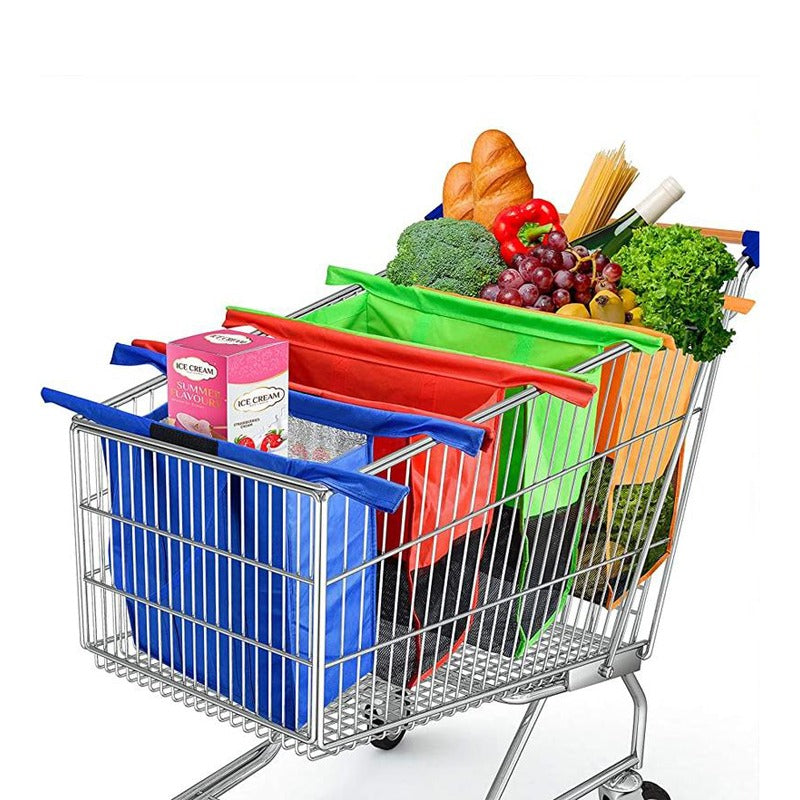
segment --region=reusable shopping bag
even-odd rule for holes
[[[311,586],[315,505],[308,496],[130,445],[106,439],[103,446],[109,478],[112,520],[111,561],[114,585],[126,593],[133,634],[139,649],[269,721],[294,730],[307,723],[310,683]],[[327,575],[330,580],[376,556],[374,508],[392,511],[408,489],[358,472],[370,459],[373,434],[405,436],[420,432],[475,453],[481,447],[481,429],[417,416],[393,414],[290,392],[290,415],[315,424],[335,424],[339,430],[368,433],[328,464],[301,462],[202,437],[157,423],[167,414],[165,406],[143,417],[45,389],[43,396],[107,427],[197,448],[236,462],[326,485],[333,491],[327,505]],[[338,659],[373,645],[376,632],[374,565],[326,587],[326,660]],[[324,693],[326,704],[373,668],[374,656],[369,652],[326,669]],[[151,363],[163,370],[163,357],[118,345],[114,363]],[[241,642],[244,636],[262,646]],[[151,604],[179,612],[173,615]],[[249,560],[228,559],[226,553]]]
[[[395,583],[380,610],[388,628],[384,640],[398,634],[399,620],[408,620],[408,631],[423,628],[461,614],[458,620],[408,642],[408,653],[389,652],[389,666],[381,666],[394,682],[413,683],[426,677],[463,643],[470,620],[465,614],[480,600],[480,575],[476,570],[495,520],[492,507],[462,523],[457,520],[489,505],[496,494],[499,416],[489,421],[493,435],[489,446],[473,461],[436,447],[409,460],[400,478],[412,488],[403,510],[385,520],[378,544],[384,553],[420,538],[420,546],[404,550],[402,562],[385,561],[383,585]],[[248,325],[290,342],[290,377],[304,386],[384,401],[400,402],[430,413],[444,413],[463,418],[502,400],[507,391],[533,384],[548,398],[584,407],[590,402],[596,387],[575,377],[494,359],[482,358],[329,329],[313,323],[229,308],[225,327]],[[567,570],[575,548],[555,546],[558,557],[551,566],[562,574]],[[557,596],[547,599],[548,606],[558,602]],[[425,534],[438,530],[442,532],[426,539]]]

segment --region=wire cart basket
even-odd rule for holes
[[[636,673],[653,653],[720,360],[699,364],[675,350],[648,357],[621,343],[571,369],[577,376],[603,369],[596,416],[571,415],[537,388],[526,388],[474,414],[470,421],[514,432],[513,447],[527,459],[548,460],[548,451],[531,452],[525,412],[532,404],[579,453],[593,453],[530,483],[494,450],[469,457],[425,436],[378,458],[360,471],[435,494],[445,480],[456,486],[462,501],[433,504],[436,513],[416,516],[399,541],[388,536],[394,519],[412,519],[411,494],[394,514],[370,512],[342,497],[348,529],[362,534],[345,538],[343,567],[329,575],[328,510],[332,492],[323,485],[238,464],[174,444],[123,433],[76,415],[70,428],[81,646],[93,654],[97,667],[252,734],[257,741],[248,752],[178,795],[174,800],[213,800],[267,765],[284,747],[313,760],[366,744],[390,751],[413,728],[494,701],[525,706],[524,715],[485,800],[501,798],[548,698],[606,681],[621,679],[633,702],[632,747],[619,760],[560,794],[556,800],[576,800],[598,789],[602,800],[662,800],[669,795],[641,778],[648,706]],[[228,488],[214,499],[214,530],[235,513],[237,482],[264,488],[269,507],[255,519],[254,540],[274,551],[279,529],[306,543],[308,558],[271,560],[246,545],[193,535],[193,526],[147,524],[111,497],[134,492],[136,468],[117,474],[111,487],[107,463],[131,445],[141,449],[143,460],[167,458],[177,471],[201,469],[213,476],[213,485]],[[146,415],[166,401],[166,379],[161,375],[107,401],[107,405]],[[249,590],[282,607],[295,635],[273,630],[272,616],[246,625],[236,607]],[[119,581],[119,531],[128,531],[131,557],[139,560],[145,580],[158,582],[159,591],[136,590]],[[726,296],[741,300],[758,259],[756,242],[738,260],[738,276],[725,287]],[[341,609],[341,635],[333,636],[325,618],[333,596],[351,603],[353,590],[360,596],[361,618]],[[358,294],[361,289],[352,285],[292,315],[296,318]],[[567,507],[546,511],[530,499],[547,491],[573,499]],[[169,494],[158,499],[171,519],[187,512],[180,498]],[[618,388],[626,383],[651,387],[620,404]],[[425,548],[446,553],[422,580]],[[350,560],[346,548],[370,539],[374,545]],[[345,649],[345,627],[356,625],[356,646]],[[491,460],[483,469],[463,469],[472,458]],[[742,305],[733,301],[725,312],[726,327]],[[142,642],[167,641],[160,651]],[[172,591],[188,598],[176,605]],[[306,647],[289,646],[305,637]]]

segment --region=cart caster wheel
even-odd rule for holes
[[[643,800],[671,800],[669,794],[662,788],[656,784],[651,782],[645,781],[642,785],[642,790]]]
[[[639,774],[634,771],[628,771],[618,776],[601,787],[599,791],[600,800],[670,800],[668,793],[655,783],[642,780]]]
[[[405,730],[393,735],[388,735],[382,738],[374,739],[370,742],[372,746],[378,749],[386,751],[392,750],[400,744],[405,735]]]
[[[386,751],[391,750],[398,746],[405,736],[406,730],[401,730],[400,732],[373,739],[370,742],[374,748]],[[365,712],[372,728],[377,728],[384,725],[384,720],[380,717],[376,716],[371,706],[367,706]]]

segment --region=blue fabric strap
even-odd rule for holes
[[[359,433],[390,438],[405,438],[417,435],[428,436],[437,442],[443,443],[472,456],[478,455],[486,432],[480,427],[462,424],[447,420],[344,403],[290,390],[289,404],[290,414],[303,419]]]
[[[409,491],[407,487],[373,476],[341,469],[326,464],[290,459],[184,431],[99,403],[44,387],[41,393],[43,400],[63,407],[103,426],[162,441],[173,441],[178,434],[185,446],[242,464],[314,483],[319,483],[356,501],[387,512],[396,510]]]
[[[744,254],[751,262],[757,269],[760,265],[759,261],[760,239],[759,231],[748,230],[743,233],[742,242],[744,249]]]
[[[127,366],[146,365],[150,365],[154,366],[166,375],[167,366],[166,355],[141,347],[117,343],[114,348],[110,364]]]

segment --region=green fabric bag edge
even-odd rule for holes
[[[524,334],[534,331],[538,336],[568,343],[604,347],[625,343],[651,356],[662,347],[662,337],[610,325],[604,325],[591,321],[562,317],[555,314],[537,312],[469,297],[454,295],[419,287],[397,286],[381,276],[337,266],[329,266],[326,279],[327,285],[353,285],[360,286],[381,297],[414,309],[447,317],[459,318],[462,314],[470,320],[478,320],[504,330]]]

